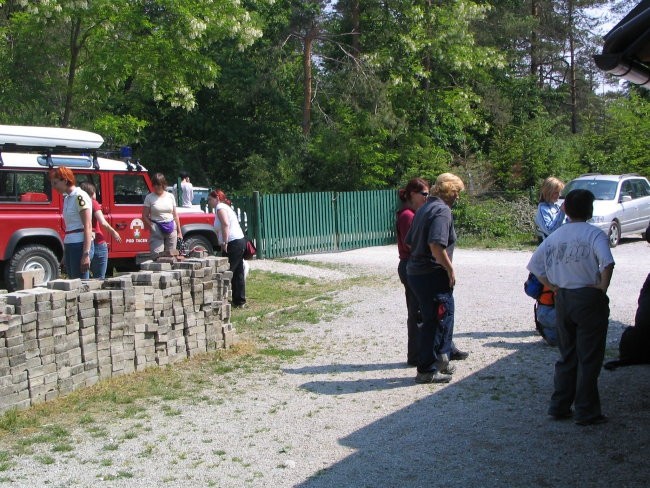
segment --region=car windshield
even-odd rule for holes
[[[562,193],[564,198],[571,190],[578,189],[586,189],[592,192],[597,200],[612,200],[616,197],[617,181],[583,179],[585,180],[574,180],[567,184]]]
[[[193,197],[192,204],[195,205],[200,205],[202,199],[207,202],[207,199],[209,194],[209,190],[198,189],[194,188],[193,191]]]

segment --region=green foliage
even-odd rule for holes
[[[394,187],[417,175],[433,180],[441,171],[459,171],[477,194],[497,190],[512,195],[535,187],[550,174],[566,180],[586,171],[647,173],[648,143],[639,135],[648,124],[648,100],[635,91],[599,97],[595,84],[598,79],[590,54],[594,45],[587,8],[602,1],[561,2],[553,0],[536,0],[535,6],[522,1],[387,2],[264,0],[92,0],[36,0],[0,3],[0,120],[10,124],[60,125],[91,129],[104,135],[106,150],[129,144],[148,168],[172,176],[182,169],[189,171],[195,184],[239,193],[257,190],[269,193],[313,190],[355,190]],[[308,33],[313,38],[310,132],[302,134],[303,103],[306,91],[304,41]],[[576,50],[576,83],[571,83],[565,52],[570,37]],[[571,132],[573,114],[577,131]]]
[[[526,241],[534,236],[534,217],[536,209],[525,196],[519,196],[512,199],[506,199],[501,197],[473,199],[461,198],[460,202],[454,209],[455,225],[459,235],[465,237],[473,237],[488,242],[497,239],[514,238],[515,240]]]

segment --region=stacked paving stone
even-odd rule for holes
[[[22,408],[66,394],[81,387],[93,385],[99,380],[144,369],[151,366],[170,364],[204,352],[232,346],[236,340],[236,332],[230,323],[230,307],[228,300],[231,277],[226,258],[208,257],[199,253],[183,260],[170,255],[141,263],[141,271],[102,281],[53,280],[46,287],[38,287],[0,295],[0,412],[14,407]]]

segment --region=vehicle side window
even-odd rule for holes
[[[631,181],[634,189],[634,198],[638,198],[650,196],[650,184],[646,180],[640,179],[636,179]]]
[[[101,179],[99,175],[88,173],[76,173],[75,175],[77,186],[80,186],[82,182],[87,182],[91,183],[95,186],[96,190],[96,200],[102,204]]]
[[[40,171],[35,172],[9,171],[4,171],[0,173],[0,203],[47,203],[51,201],[52,197],[52,191],[50,182],[46,172]]]
[[[140,205],[144,203],[144,200],[149,191],[147,184],[143,175],[137,174],[120,174],[113,177],[114,198],[115,204],[125,204],[132,205],[136,204]]]
[[[621,191],[620,196],[621,201],[624,196],[628,196],[635,199],[632,184],[630,180],[627,180],[622,183]]]

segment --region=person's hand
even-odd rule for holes
[[[89,253],[83,253],[82,256],[80,266],[80,271],[84,273],[89,270],[90,266],[90,258]]]
[[[182,233],[180,230],[177,233],[177,237],[178,239],[182,239],[183,238]]]
[[[114,231],[113,236],[115,241],[118,241],[116,242],[121,243],[122,241],[122,239],[120,235],[117,231]]]
[[[447,271],[449,278],[449,285],[452,290],[455,286],[455,273],[453,268],[449,269],[447,269]]]

